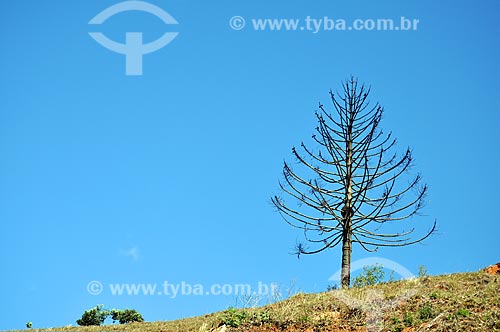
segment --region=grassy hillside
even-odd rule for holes
[[[33,330],[30,331],[76,331],[83,332],[118,331],[156,332],[261,331],[384,331],[399,332],[422,331],[446,331],[483,332],[500,331],[500,275],[494,275],[483,272],[467,273],[417,278],[419,279],[385,283],[367,287],[333,291],[316,294],[298,294],[284,301],[258,308],[242,309],[233,309],[204,316],[167,322],[136,323],[124,325],[113,325],[102,327],[74,327]]]

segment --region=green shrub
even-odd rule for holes
[[[435,317],[435,315],[432,309],[432,308],[429,304],[425,304],[419,311],[419,318],[423,320],[431,319],[431,318]]]
[[[109,315],[109,311],[104,309],[102,304],[100,304],[93,308],[85,311],[80,319],[77,320],[76,323],[81,326],[100,326],[105,320],[108,316]]]
[[[268,310],[264,310],[253,313],[248,319],[244,318],[252,325],[261,325],[266,323],[270,323],[272,320],[272,315],[270,311]]]
[[[99,326],[103,324],[106,319],[111,316],[114,322],[118,320],[120,324],[124,324],[132,322],[143,322],[144,320],[141,314],[136,311],[137,310],[131,309],[119,310],[115,309],[109,310],[104,309],[101,303],[94,308],[87,310],[83,313],[82,318],[76,321],[78,325],[83,326]]]
[[[135,310],[134,309],[130,309],[120,310],[113,309],[112,311],[111,309],[111,317],[113,321],[119,321],[120,324],[125,324],[133,322],[143,322],[144,320],[141,314]]]
[[[236,309],[231,307],[227,310],[222,318],[223,323],[228,326],[231,327],[237,327],[241,325],[244,322],[248,315],[245,311]]]
[[[458,315],[456,316],[468,317],[470,316],[470,312],[466,309],[461,308],[461,309],[458,310],[456,314]]]
[[[412,314],[405,311],[403,319],[406,326],[408,327],[412,327],[414,324],[414,319]]]
[[[353,287],[361,287],[374,285],[379,283],[384,280],[385,272],[382,265],[376,264],[372,266],[363,266],[363,272],[354,279],[353,283]]]
[[[396,317],[392,317],[392,320],[393,324],[397,324],[401,323],[400,319]]]

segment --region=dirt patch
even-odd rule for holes
[[[488,267],[485,270],[485,272],[489,274],[494,275],[500,274],[500,262],[496,264]]]
[[[242,328],[233,331],[254,332],[365,332],[367,331],[365,327],[355,328],[343,327],[329,326],[317,327],[304,325],[299,324],[283,327],[279,327],[267,325],[256,327],[248,327],[241,329]]]

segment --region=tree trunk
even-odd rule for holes
[[[352,246],[351,230],[352,224],[352,217],[353,213],[352,208],[352,196],[353,190],[352,181],[353,183],[352,174],[352,158],[353,154],[352,141],[353,141],[352,134],[353,127],[351,126],[354,120],[351,116],[350,121],[347,129],[348,135],[346,142],[346,181],[345,204],[342,210],[343,226],[343,231],[342,240],[343,244],[342,251],[342,262],[341,285],[342,288],[349,288],[350,284],[350,269]],[[349,108],[352,109],[352,104]]]
[[[344,230],[343,239],[342,254],[342,258],[341,281],[341,288],[349,288],[350,284],[350,266],[351,262],[352,242],[351,237],[350,230]]]

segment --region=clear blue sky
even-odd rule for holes
[[[269,204],[270,196],[277,192],[283,159],[291,160],[291,147],[309,139],[315,128],[314,114],[319,100],[329,106],[328,89],[340,89],[340,82],[353,74],[372,86],[372,101],[378,101],[387,109],[382,127],[393,132],[400,142],[399,149],[413,147],[417,169],[430,187],[425,216],[413,220],[424,232],[436,218],[439,232],[420,246],[382,250],[375,255],[395,261],[417,274],[419,265],[425,265],[431,274],[476,270],[499,261],[498,176],[500,132],[499,1],[274,1],[252,1],[150,0],[173,16],[180,24],[167,26],[149,13],[129,12],[117,15],[96,28],[87,24],[97,13],[118,2],[113,0],[63,1],[15,0],[0,3],[2,51],[0,55],[0,244],[1,248],[0,329],[22,328],[30,320],[36,328],[74,324],[84,310],[102,302],[108,307],[137,309],[148,321],[165,320],[213,312],[235,304],[232,296],[183,296],[173,299],[160,296],[111,296],[108,290],[95,297],[87,292],[88,281],[154,283],[183,281],[195,284],[277,282],[310,292],[325,291],[330,276],[340,268],[340,251],[336,249],[299,259],[289,254],[303,234],[287,226]],[[304,18],[308,15],[315,18],[353,19],[410,17],[421,20],[416,31],[253,31],[251,18]],[[177,38],[161,50],[144,56],[144,76],[125,76],[125,57],[101,47],[87,33],[96,30],[121,43],[127,31],[143,31],[145,41],[152,41],[167,31],[180,32]],[[237,14],[247,19],[247,26],[239,32],[230,28],[229,19]],[[352,260],[374,256],[355,246]]]

